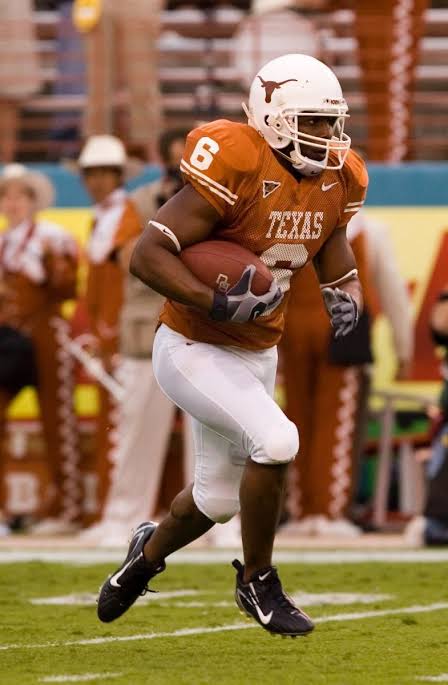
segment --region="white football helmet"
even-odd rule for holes
[[[307,176],[317,175],[326,169],[336,170],[342,168],[351,145],[351,139],[344,131],[344,121],[348,114],[348,108],[337,78],[330,68],[315,58],[302,54],[289,54],[274,59],[263,66],[254,79],[250,88],[249,107],[242,104],[250,123],[265,139],[267,143],[290,161],[294,167]],[[300,116],[334,116],[333,130],[331,139],[305,134],[300,131]],[[305,156],[302,151],[302,147],[313,148],[322,153],[322,158],[318,160]],[[292,142],[294,148],[287,154],[280,151],[288,147]]]

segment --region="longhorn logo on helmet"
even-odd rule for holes
[[[299,79],[288,79],[281,82],[271,81],[265,81],[259,74],[258,77],[260,80],[263,88],[265,88],[266,95],[265,96],[265,102],[270,104],[272,97],[275,90],[280,88],[283,85],[289,82],[297,82]]]

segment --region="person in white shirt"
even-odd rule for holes
[[[396,255],[387,225],[366,215],[363,211],[353,217],[348,226],[348,236],[358,230],[364,231],[366,238],[368,268],[372,280],[372,284],[382,312],[390,325],[396,359],[395,380],[405,380],[409,377],[410,365],[413,356],[414,336],[412,313],[408,289],[398,267]]]

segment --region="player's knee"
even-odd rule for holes
[[[215,493],[198,493],[193,490],[193,494],[196,505],[203,514],[216,523],[225,523],[235,516],[239,512],[240,508],[239,500],[236,498],[232,498],[221,496]]]
[[[254,461],[265,464],[281,464],[293,461],[299,449],[299,436],[297,428],[291,421],[285,421],[280,429],[269,433],[258,450],[251,457]]]

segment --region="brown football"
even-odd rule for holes
[[[246,266],[253,265],[257,268],[253,279],[251,290],[256,295],[264,295],[270,287],[273,278],[269,269],[255,254],[234,242],[215,240],[211,240],[197,243],[183,250],[179,255],[182,261],[201,282],[211,287],[216,291],[225,293],[238,282]]]

